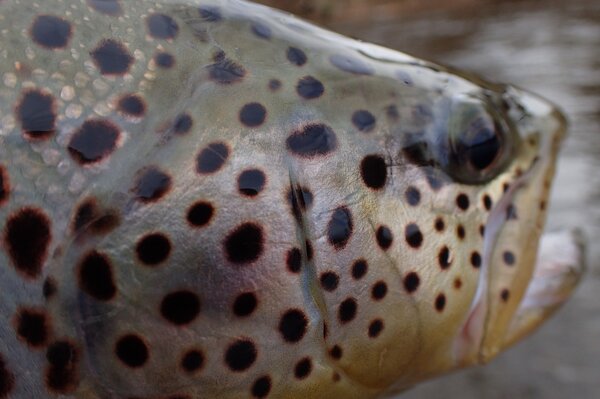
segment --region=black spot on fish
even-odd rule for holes
[[[419,248],[423,241],[423,236],[418,226],[414,223],[410,223],[410,224],[406,226],[405,233],[406,242],[413,248]]]
[[[91,251],[84,257],[79,265],[78,272],[78,278],[80,289],[87,294],[100,301],[109,301],[116,295],[117,291],[110,262],[107,256],[96,251]]]
[[[188,373],[195,373],[203,367],[205,361],[205,357],[202,351],[195,349],[186,352],[181,361],[181,367]]]
[[[1,353],[0,354],[0,398],[9,398],[14,388],[15,384],[15,378],[13,373],[9,369]]]
[[[147,363],[149,356],[149,351],[147,345],[142,338],[134,334],[129,334],[124,336],[123,336],[116,342],[115,351],[116,356],[127,366],[133,368],[138,368],[143,366]]]
[[[328,224],[327,229],[328,242],[338,250],[344,248],[350,239],[353,229],[353,224],[351,212],[347,207],[340,207],[334,211]]]
[[[271,390],[271,378],[268,376],[262,376],[256,380],[253,384],[251,391],[253,397],[260,399],[267,397]]]
[[[334,132],[329,126],[320,123],[306,125],[300,130],[294,132],[287,138],[286,142],[288,150],[297,155],[304,157],[324,156],[334,151],[337,147],[337,138]]]
[[[197,318],[201,310],[201,303],[199,298],[194,292],[183,290],[170,293],[163,298],[160,309],[161,314],[165,319],[171,323],[179,326],[189,324]]]
[[[290,309],[284,313],[279,322],[279,331],[286,342],[293,343],[299,342],[303,338],[306,333],[308,322],[306,315],[300,309]]]
[[[263,124],[265,120],[267,113],[266,108],[261,104],[256,102],[252,102],[244,105],[240,111],[239,116],[241,123],[248,127],[257,127]]]
[[[46,215],[40,210],[34,208],[26,207],[8,217],[4,230],[4,245],[13,264],[18,272],[28,278],[36,278],[40,275],[47,256],[48,249],[51,239],[51,226],[50,221]]]
[[[161,68],[168,69],[172,68],[175,64],[175,58],[172,54],[165,52],[158,52],[154,57],[154,63]]]
[[[43,47],[50,49],[58,49],[65,48],[68,44],[72,34],[72,25],[66,20],[56,16],[48,15],[38,15],[34,21],[31,27],[30,33],[33,41]]]
[[[312,362],[310,358],[306,357],[297,362],[294,368],[294,374],[297,379],[301,380],[307,377],[308,377],[312,370]]]
[[[238,178],[238,189],[241,194],[245,196],[252,197],[257,196],[264,188],[266,182],[266,178],[265,173],[258,169],[249,169],[242,172]]]
[[[54,342],[49,348],[46,353],[46,358],[50,366],[46,370],[45,378],[47,387],[52,393],[66,395],[70,394],[75,391],[79,383],[78,370],[79,355],[76,346],[67,340]]]
[[[140,117],[144,115],[146,108],[145,104],[143,100],[140,96],[133,94],[128,94],[121,97],[118,101],[117,105],[117,109],[122,113],[126,115],[136,117]]]
[[[150,233],[141,238],[136,245],[136,253],[139,260],[144,264],[148,266],[155,266],[161,264],[167,259],[171,252],[172,247],[169,239],[164,234],[158,233]]]
[[[122,9],[119,0],[87,0],[90,7],[101,13],[112,16],[117,16],[122,13]]]
[[[239,82],[243,79],[246,74],[246,70],[240,65],[224,57],[220,57],[220,59],[215,63],[208,66],[209,75],[212,80],[220,84],[231,84]]]
[[[0,164],[0,206],[4,205],[8,199],[10,194],[10,184],[8,172],[4,166]]]
[[[190,207],[187,213],[187,221],[194,227],[203,227],[209,224],[214,214],[214,207],[209,202],[199,201]]]
[[[172,181],[171,177],[156,167],[152,166],[144,169],[138,172],[138,178],[132,190],[137,200],[146,203],[155,202],[165,196],[172,186]]]
[[[390,229],[386,226],[382,225],[383,226],[379,226],[376,232],[376,239],[378,244],[381,249],[385,250],[389,249],[393,241],[393,234]]]
[[[169,16],[164,14],[155,13],[150,15],[146,18],[146,23],[149,35],[156,39],[172,39],[176,37],[179,31],[179,27],[173,18]]]
[[[272,33],[271,28],[263,23],[259,22],[256,22],[252,24],[252,32],[258,37],[264,39],[270,39],[272,35]]]
[[[101,41],[98,45],[90,54],[95,64],[102,75],[122,75],[128,72],[134,61],[133,57],[122,43],[113,39],[106,39]]]
[[[199,153],[196,160],[196,169],[199,174],[209,174],[214,173],[220,170],[228,159],[230,151],[227,145],[221,142],[216,142],[210,144],[202,150]]]
[[[243,223],[229,233],[224,242],[225,255],[230,262],[238,264],[250,263],[256,261],[262,255],[264,248],[264,236],[262,228],[258,225],[254,223]]]
[[[413,206],[417,206],[420,202],[421,196],[420,192],[417,188],[413,186],[409,186],[405,192],[405,198],[409,205]]]
[[[338,317],[339,321],[343,324],[347,323],[351,321],[355,318],[357,310],[357,303],[355,299],[350,297],[344,300],[340,305],[338,309]]]
[[[286,259],[286,264],[289,271],[293,273],[297,273],[300,271],[302,262],[302,254],[299,248],[292,248],[287,252]]]
[[[419,275],[415,272],[410,272],[405,276],[403,280],[403,284],[405,289],[408,293],[412,293],[416,291],[418,288],[420,284],[420,280]]]
[[[299,80],[296,86],[297,93],[302,97],[309,100],[314,99],[320,97],[324,93],[325,89],[323,85],[320,81],[315,78],[311,76],[306,76]]]
[[[15,324],[17,336],[26,343],[34,348],[38,348],[45,345],[51,332],[48,317],[43,309],[29,308],[22,308],[17,313],[15,317]]]
[[[374,73],[374,69],[370,66],[361,60],[357,58],[339,54],[335,54],[330,56],[330,62],[336,67],[343,71],[355,74],[362,75],[371,75]]]
[[[17,119],[20,123],[26,137],[33,139],[47,139],[55,133],[56,125],[56,107],[54,98],[52,95],[41,90],[34,89],[25,91],[19,103],[16,108]]]
[[[235,372],[245,371],[253,365],[257,357],[257,351],[253,342],[247,339],[239,339],[230,345],[225,352],[225,362],[229,369]]]
[[[255,310],[257,306],[258,302],[255,294],[250,292],[239,294],[236,298],[233,305],[233,311],[236,316],[241,317],[245,317],[251,315]]]
[[[360,170],[363,181],[367,187],[377,190],[384,187],[387,179],[387,166],[385,160],[380,155],[369,155],[364,157],[360,165]]]
[[[72,157],[81,164],[85,165],[101,161],[111,154],[115,150],[120,134],[118,127],[108,120],[100,119],[91,119],[84,122],[82,126],[76,131],[69,142],[68,149]]]
[[[181,135],[188,133],[192,129],[194,121],[191,116],[187,113],[180,113],[175,119],[173,125],[173,129],[174,133]]]
[[[288,61],[297,66],[303,66],[307,61],[307,57],[304,51],[298,48],[294,47],[289,47],[286,54]]]
[[[374,128],[376,124],[376,120],[372,113],[366,110],[358,110],[353,113],[352,118],[352,122],[354,126],[362,132],[366,133],[371,132]]]

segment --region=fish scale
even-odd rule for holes
[[[539,237],[564,119],[552,105],[520,89],[492,83],[396,52],[336,35],[269,8],[238,0],[166,1],[70,0],[43,2],[0,1],[0,164],[4,199],[0,204],[3,229],[0,256],[0,397],[152,398],[379,397],[404,390],[419,381],[455,368],[486,361],[533,328],[520,304],[533,273]]]

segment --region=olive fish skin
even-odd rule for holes
[[[0,398],[54,397],[77,398],[374,398],[389,395],[447,371],[487,361],[539,324],[529,313],[541,309],[544,318],[567,298],[576,283],[560,284],[560,293],[539,283],[527,292],[529,282],[548,268],[544,262],[535,265],[557,153],[566,128],[565,118],[552,104],[519,88],[493,83],[384,48],[348,39],[264,6],[234,0],[177,1],[59,0],[40,2],[0,0],[0,192]],[[555,294],[552,306],[539,304],[541,294]],[[576,261],[566,263],[578,278]]]

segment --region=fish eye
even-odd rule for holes
[[[447,162],[447,169],[451,176],[458,180],[468,184],[481,184],[494,178],[502,171],[510,149],[510,127],[499,109],[479,99],[475,99],[453,104],[448,120],[447,131],[448,142],[447,147],[449,151]]]

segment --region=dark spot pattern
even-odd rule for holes
[[[43,310],[34,308],[24,308],[19,310],[15,317],[15,324],[17,335],[19,338],[27,344],[35,348],[41,347],[45,345],[50,334],[50,329],[49,320],[46,314]]]
[[[304,51],[298,48],[294,47],[289,47],[287,50],[286,54],[288,61],[297,66],[303,66],[307,61],[307,57]]]
[[[257,102],[253,102],[244,105],[240,111],[239,116],[240,122],[244,125],[248,127],[257,127],[263,124],[266,118],[267,111],[265,107],[261,104]]]
[[[229,59],[223,57],[213,64],[208,66],[209,75],[212,80],[219,84],[228,85],[242,81],[246,74],[244,67]]]
[[[361,60],[357,58],[339,54],[335,54],[330,56],[329,61],[336,67],[343,71],[359,75],[371,75],[374,73],[374,69],[366,63]]]
[[[384,158],[378,155],[368,155],[363,158],[360,166],[361,176],[363,181],[367,187],[377,190],[384,187],[387,179],[387,166]]]
[[[191,291],[183,290],[170,293],[164,297],[161,303],[160,310],[161,314],[165,319],[173,324],[180,326],[188,324],[195,320],[198,316],[201,310],[201,302],[197,295]]]
[[[233,307],[233,311],[236,316],[241,317],[245,317],[251,315],[255,310],[257,306],[258,302],[255,294],[250,292],[246,292],[248,293],[243,293],[237,296],[234,302]]]
[[[262,170],[258,169],[249,169],[242,172],[238,178],[238,189],[241,194],[250,197],[254,197],[258,195],[264,189],[267,178]]]
[[[320,278],[320,282],[323,289],[330,292],[335,290],[338,286],[339,282],[339,277],[335,272],[329,271],[321,274]]]
[[[256,380],[253,384],[251,391],[253,397],[258,399],[267,397],[271,390],[271,378],[268,376],[262,376]]]
[[[44,282],[42,289],[43,295],[45,299],[49,299],[53,297],[56,294],[57,290],[56,282],[50,277],[47,277]]]
[[[222,20],[222,16],[220,11],[219,8],[210,6],[203,6],[199,8],[200,17],[205,21],[208,22],[218,22]]]
[[[419,248],[422,244],[423,240],[423,236],[417,224],[411,223],[406,226],[405,233],[405,237],[406,241],[410,247],[415,248]]]
[[[352,266],[352,276],[355,280],[359,280],[360,279],[366,275],[368,269],[368,265],[367,261],[363,259],[358,259],[360,260],[355,261]]]
[[[97,251],[91,251],[83,258],[79,266],[79,273],[78,278],[80,287],[82,291],[99,301],[106,301],[110,300],[116,295],[117,291],[113,276],[112,268],[109,260],[107,256]]]
[[[442,218],[436,218],[434,225],[435,230],[439,232],[440,232],[444,231],[445,227],[445,224]]]
[[[293,273],[297,273],[300,271],[301,267],[302,260],[302,256],[301,252],[299,248],[292,248],[287,252],[286,259],[286,264],[289,271]]]
[[[120,360],[127,366],[134,368],[138,368],[144,366],[148,360],[149,356],[149,351],[147,345],[141,338],[134,334],[129,334],[120,338],[115,345],[115,353]]]
[[[64,48],[68,45],[72,34],[72,25],[67,21],[59,17],[50,15],[40,15],[35,18],[30,31],[32,40],[37,44],[43,47],[54,50]]]
[[[37,209],[27,207],[11,215],[5,225],[4,230],[4,245],[7,250],[13,264],[18,272],[28,278],[37,278],[41,272],[46,259],[49,245],[51,241],[51,228],[50,221],[46,215],[41,211]]]
[[[15,384],[15,378],[13,373],[9,369],[1,353],[0,355],[0,398],[5,399],[9,398],[14,388]]]
[[[269,89],[274,92],[275,91],[279,90],[282,86],[282,82],[280,80],[276,79],[271,79],[268,84]]]
[[[204,354],[199,350],[191,350],[186,352],[181,361],[181,367],[188,373],[194,373],[203,368],[205,359]]]
[[[311,207],[314,199],[312,192],[308,188],[300,186],[296,186],[289,190],[287,195],[288,201],[291,207],[292,212],[297,220],[301,220],[302,213]]]
[[[135,60],[126,47],[119,41],[112,39],[106,39],[101,41],[98,45],[90,54],[92,59],[102,75],[123,75],[127,73]]]
[[[258,37],[262,39],[267,39],[267,40],[271,38],[272,34],[271,28],[263,23],[259,22],[254,22],[252,25],[252,32]]]
[[[329,126],[319,123],[306,125],[300,130],[294,132],[286,139],[287,149],[296,155],[307,158],[326,155],[334,151],[337,147],[337,138],[335,133]]]
[[[486,194],[486,195],[483,196],[483,200],[484,208],[488,211],[490,211],[493,205],[492,200],[490,196]]]
[[[305,336],[308,324],[308,320],[305,314],[300,309],[290,309],[284,313],[280,320],[278,328],[284,340],[289,343],[295,343],[300,341]]]
[[[193,125],[193,120],[191,116],[187,113],[180,113],[175,119],[173,125],[173,130],[175,134],[182,135],[188,133],[192,129]]]
[[[503,254],[503,259],[506,265],[511,266],[512,266],[515,264],[516,260],[515,256],[512,252],[508,251],[505,251]]]
[[[438,312],[442,312],[444,309],[446,305],[446,296],[442,293],[440,293],[436,298],[435,303],[435,307]]]
[[[419,190],[413,186],[409,186],[405,192],[405,197],[408,204],[412,206],[416,206],[420,203],[421,195]]]
[[[137,200],[144,203],[148,203],[157,201],[166,195],[172,186],[172,180],[170,176],[158,168],[153,166],[144,169],[137,173],[139,176],[132,190]]]
[[[107,120],[101,119],[91,119],[84,122],[82,126],[75,132],[70,141],[68,147],[69,152],[76,161],[83,165],[87,165],[101,161],[110,155],[116,148],[120,135],[120,131],[118,127]]]
[[[482,260],[481,255],[477,252],[476,251],[471,254],[471,256],[470,261],[473,267],[476,268],[480,268],[481,266]]]
[[[225,352],[225,362],[229,369],[235,372],[241,372],[246,370],[252,366],[256,360],[257,356],[257,350],[253,342],[247,339],[239,339],[230,345]]]
[[[322,96],[325,90],[324,85],[320,81],[315,78],[311,76],[305,76],[299,80],[296,86],[296,90],[299,95],[303,98],[309,100],[318,98]]]
[[[384,299],[387,294],[388,289],[386,283],[382,281],[378,281],[378,282],[374,284],[371,291],[371,295],[374,300],[378,301]]]
[[[203,227],[209,224],[213,216],[215,211],[213,206],[209,203],[204,201],[199,201],[192,205],[188,210],[186,217],[187,221],[194,227]]]
[[[174,39],[177,35],[179,31],[179,28],[176,22],[173,18],[169,16],[164,14],[155,13],[148,16],[146,20],[147,29],[150,36],[156,39]]]
[[[369,324],[368,331],[368,336],[371,338],[375,338],[379,336],[383,330],[384,326],[383,320],[379,319],[375,319]]]
[[[389,228],[384,225],[378,227],[376,234],[376,239],[378,244],[381,249],[386,250],[390,248],[393,242],[393,234]]]
[[[66,395],[72,393],[77,388],[78,382],[78,369],[79,355],[76,347],[67,340],[54,342],[46,352],[46,356],[49,366],[46,370],[46,375],[45,377],[47,386],[51,392]]]
[[[56,106],[54,98],[52,95],[43,91],[34,89],[25,91],[16,109],[17,119],[20,123],[26,137],[31,139],[38,140],[48,139],[55,133],[56,125]]]
[[[353,113],[352,118],[352,122],[355,127],[360,131],[366,133],[371,132],[375,128],[376,124],[376,119],[370,111],[364,110],[358,110]]]
[[[451,264],[450,257],[450,251],[448,247],[444,246],[440,251],[438,255],[438,261],[441,268],[441,269],[445,270],[449,268]]]
[[[505,302],[507,302],[509,300],[510,296],[510,291],[507,289],[503,289],[500,296],[502,301]]]
[[[459,224],[456,229],[456,232],[459,239],[464,240],[466,233],[465,229],[463,225]]]
[[[469,197],[465,194],[462,193],[457,196],[456,201],[457,206],[462,210],[465,211],[469,208],[470,204],[470,202]]]
[[[410,272],[405,276],[403,280],[403,284],[405,289],[408,293],[412,293],[416,291],[418,288],[420,284],[420,280],[419,275],[415,272]]]
[[[129,116],[136,117],[140,117],[144,115],[146,108],[145,104],[143,100],[140,96],[133,94],[127,94],[120,98],[117,104],[117,109],[122,113]]]
[[[356,300],[350,297],[344,300],[340,305],[338,309],[338,318],[340,323],[344,324],[349,322],[353,320],[356,316],[358,306]]]
[[[114,16],[120,15],[122,13],[122,9],[119,0],[87,0],[88,4],[97,11],[107,15]]]
[[[353,223],[351,211],[346,207],[344,206],[336,209],[333,213],[327,227],[327,235],[329,243],[338,250],[344,248],[347,244],[353,232]]]
[[[10,182],[8,173],[5,167],[4,166],[0,164],[0,206],[2,206],[8,200],[10,193]]]
[[[338,345],[335,345],[330,349],[329,354],[332,358],[338,360],[342,358],[343,352],[342,348]]]
[[[152,233],[146,235],[139,240],[136,245],[136,251],[137,257],[144,265],[151,266],[155,266],[165,262],[171,252],[171,244],[169,239],[163,233]]]
[[[199,174],[210,174],[219,171],[223,166],[229,157],[230,151],[227,145],[222,142],[215,142],[208,145],[208,146],[201,150],[196,159],[196,168]]]
[[[255,262],[262,254],[264,249],[264,243],[263,230],[259,225],[252,223],[245,223],[240,225],[231,232],[229,233],[224,242],[225,252],[227,258],[231,263],[240,264]]]
[[[175,64],[175,58],[172,54],[165,52],[160,52],[156,54],[155,55],[153,59],[154,59],[155,64],[159,67],[164,69],[168,69],[172,68]]]
[[[297,362],[294,368],[294,374],[296,378],[300,380],[304,379],[309,376],[312,370],[312,362],[310,358],[306,357]]]

